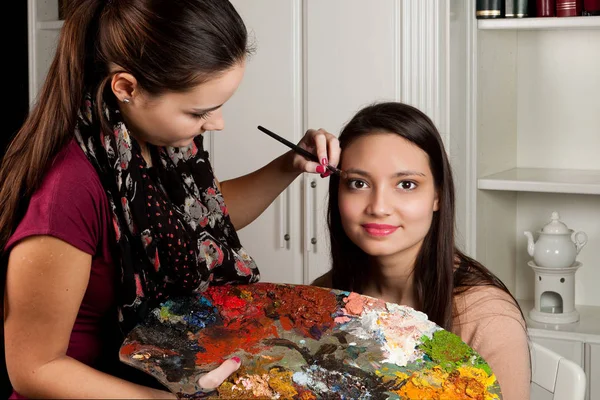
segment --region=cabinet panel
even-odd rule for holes
[[[583,342],[566,340],[535,337],[531,337],[531,340],[545,347],[570,360],[578,364],[583,367],[583,358],[584,346]]]
[[[530,400],[553,400],[553,394],[538,385],[532,382],[530,396]]]
[[[212,134],[212,145],[208,139],[207,147],[210,152],[216,176],[220,181],[248,174],[290,149],[256,129],[261,124],[293,142],[298,142],[302,129],[301,56],[300,36],[301,28],[301,2],[297,0],[291,1],[269,0],[233,0],[233,4],[243,19],[256,49],[255,53],[247,59],[245,76],[238,90],[223,108],[226,129]],[[297,182],[287,190],[253,223],[239,231],[240,240],[258,264],[264,282],[302,283],[302,262],[299,213],[300,205],[298,200],[300,196]],[[288,240],[283,240],[286,234],[290,235]]]
[[[305,34],[305,77],[307,128],[324,128],[337,136],[344,124],[362,107],[377,100],[395,100],[399,89],[400,71],[398,57],[400,47],[398,31],[399,9],[399,0],[381,0],[367,3],[359,0],[307,0],[305,4],[304,24]],[[317,240],[308,250],[308,279],[312,280],[330,269],[329,252],[326,225],[326,196],[328,189],[328,179],[315,178],[317,188],[311,188],[309,184],[305,185],[307,191],[317,190],[309,195],[311,212],[316,212],[316,217],[306,223],[306,230]]]
[[[586,343],[586,352],[585,369],[588,386],[588,395],[587,399],[590,400],[600,399],[600,344],[594,344]]]

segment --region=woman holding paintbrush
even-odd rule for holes
[[[174,396],[153,382],[134,382],[135,376],[116,369],[119,340],[152,309],[170,296],[190,294],[215,284],[256,282],[259,278],[258,268],[239,242],[236,231],[253,221],[303,171],[329,175],[326,164],[336,165],[339,157],[338,139],[323,130],[309,130],[299,144],[319,157],[319,164],[290,151],[250,175],[219,183],[215,178],[202,143],[202,132],[223,129],[222,106],[235,92],[242,79],[249,48],[244,24],[228,0],[75,0],[67,14],[55,56],[35,106],[8,149],[0,171],[0,238],[5,276],[4,339],[9,376],[15,391],[12,398],[166,398]],[[200,387],[212,389],[239,367],[239,360],[231,359],[200,379]]]

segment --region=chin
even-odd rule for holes
[[[193,143],[194,137],[192,137],[192,138],[180,140],[171,144],[170,145],[170,146],[175,147],[187,147],[191,145]]]
[[[392,243],[366,243],[362,241],[356,244],[368,255],[372,257],[382,257],[389,256],[401,252],[406,249],[400,246],[396,243],[392,246],[389,245]]]

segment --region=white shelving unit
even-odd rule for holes
[[[533,297],[533,273],[527,266],[528,256],[522,234],[523,230],[536,231],[547,223],[552,211],[558,211],[566,224],[575,229],[586,231],[591,240],[578,257],[585,265],[577,274],[576,301],[581,304],[600,305],[600,294],[588,286],[592,282],[600,280],[600,196],[600,138],[600,115],[597,106],[600,102],[600,32],[600,17],[575,17],[571,18],[536,18],[513,20],[478,20],[474,28],[475,48],[472,82],[474,141],[472,148],[474,184],[473,202],[477,210],[473,230],[475,256],[491,268],[520,299]]]
[[[600,195],[600,170],[579,170],[536,168],[514,168],[509,170],[483,177],[478,180],[478,189],[508,191],[557,193],[584,194]]]
[[[580,16],[578,17],[567,17],[535,18],[508,18],[500,19],[478,20],[477,25],[479,30],[545,30],[568,29],[579,29],[600,28],[600,16]]]
[[[583,16],[567,18],[540,18],[475,20],[471,31],[473,40],[470,85],[474,111],[471,118],[473,143],[471,147],[473,185],[471,203],[476,205],[472,227],[475,256],[502,279],[520,302],[526,318],[532,306],[534,293],[534,273],[528,266],[527,241],[522,231],[538,231],[549,221],[552,211],[559,211],[562,220],[572,229],[586,232],[590,240],[577,256],[583,266],[576,274],[576,306],[580,314],[580,321],[572,324],[548,325],[526,319],[531,339],[582,365],[588,376],[588,400],[600,398],[600,384],[591,377],[598,376],[600,357],[600,292],[596,289],[600,277],[600,134],[600,17]],[[545,399],[532,392],[532,400]]]

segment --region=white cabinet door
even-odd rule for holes
[[[584,344],[580,341],[573,341],[561,339],[542,338],[534,336],[530,338],[535,342],[574,362],[583,367],[584,365],[583,360]]]
[[[588,385],[587,400],[593,400],[600,399],[600,344],[586,343],[586,356],[585,369]]]
[[[302,129],[301,56],[301,1],[261,0],[236,0],[232,2],[244,20],[257,51],[247,60],[245,76],[239,89],[224,107],[225,131],[212,133],[212,144],[207,140],[217,178],[223,180],[244,175],[261,167],[289,149],[258,130],[256,125],[263,125],[293,142],[298,142]],[[279,197],[257,220],[238,232],[241,242],[255,259],[261,272],[263,282],[302,283],[302,258],[300,227],[299,183],[296,183]],[[290,235],[288,241],[284,238],[286,234]]]
[[[538,385],[534,383],[531,384],[530,400],[553,400],[553,394]]]
[[[574,341],[561,339],[545,338],[531,336],[531,340],[578,364],[583,367],[584,363],[583,353],[584,355],[584,343],[580,341]],[[553,394],[535,384],[532,384],[531,389],[531,400],[553,400]]]
[[[399,27],[399,2],[395,0],[380,0],[368,3],[361,0],[306,0],[304,13],[305,45],[305,86],[307,127],[316,129],[323,128],[338,136],[343,125],[362,107],[377,100],[398,100],[400,74],[399,57],[400,48]],[[317,176],[306,181],[304,187],[307,194],[306,214],[313,216],[305,221],[306,242],[316,242],[307,247],[305,268],[308,268],[308,279],[312,280],[330,269],[329,251],[326,224],[326,196],[328,189],[328,180]],[[310,187],[314,181],[316,188]]]

